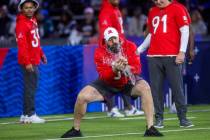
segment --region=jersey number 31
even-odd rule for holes
[[[40,39],[39,35],[38,28],[37,29],[31,30],[31,34],[33,35],[32,46],[34,47],[38,47],[39,45],[39,39]]]

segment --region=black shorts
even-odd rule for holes
[[[106,102],[115,95],[119,93],[121,93],[131,97],[131,98],[135,99],[137,98],[136,96],[132,96],[131,93],[132,90],[134,86],[131,82],[128,82],[122,89],[118,89],[114,87],[112,87],[109,85],[108,85],[103,81],[99,79],[96,80],[89,85],[97,89],[100,94],[104,97],[104,102]],[[139,80],[144,80],[141,77],[137,76],[136,77],[136,82],[141,81]]]

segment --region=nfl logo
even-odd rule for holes
[[[186,21],[187,19],[187,17],[185,16],[183,16],[183,20]]]

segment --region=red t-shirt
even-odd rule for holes
[[[106,28],[111,27],[115,28],[118,31],[120,38],[125,38],[123,27],[122,24],[123,26],[123,21],[121,13],[118,7],[115,7],[111,5],[108,1],[109,0],[103,0],[103,2],[100,10],[99,17],[99,46],[101,46],[105,43],[103,43],[104,37],[104,32]]]
[[[105,46],[101,47],[98,47],[95,52],[95,62],[97,71],[99,75],[99,79],[100,79],[106,83],[108,85],[115,88],[121,89],[127,84],[129,79],[122,74],[121,78],[117,80],[116,81],[115,77],[118,77],[116,73],[113,72],[112,67],[112,63],[116,58],[117,56],[111,53],[107,50]],[[135,53],[137,48],[135,44],[127,40],[125,40],[122,45],[121,48],[121,52],[124,57],[127,58],[128,62],[128,66],[129,64],[131,66],[131,70],[133,74],[138,75],[141,73],[141,66],[140,59],[139,55],[136,55]]]
[[[185,12],[186,12],[189,23],[191,24],[191,18],[189,13],[187,9],[184,5],[180,3],[176,0],[173,0],[173,3],[175,3],[179,5],[184,8]]]
[[[148,24],[150,31],[152,35],[150,45],[148,52],[148,55],[164,56],[167,55],[176,55],[179,53],[180,45],[180,37],[181,39],[180,27],[181,27],[185,25],[189,25],[189,21],[185,10],[180,4],[172,3],[166,7],[161,9],[157,7],[154,7],[150,10],[148,18]]]
[[[17,16],[16,25],[16,37],[18,48],[18,63],[22,65],[29,65],[27,64],[39,65],[40,63],[41,57],[43,54],[43,52],[40,46],[40,39],[38,31],[38,27],[37,22],[35,18],[30,19],[23,15],[24,14],[20,14]]]

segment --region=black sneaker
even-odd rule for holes
[[[75,128],[73,126],[72,129],[68,130],[66,133],[61,136],[61,138],[65,138],[76,137],[82,137],[82,134],[80,130],[73,129]]]
[[[191,121],[190,121],[187,119],[181,119],[180,122],[180,127],[187,127],[185,128],[193,127],[194,126]]]
[[[164,128],[163,121],[162,119],[156,119],[156,121],[154,127],[157,128]]]
[[[150,128],[145,131],[144,137],[158,137],[165,136],[157,130],[154,126],[151,126]]]

